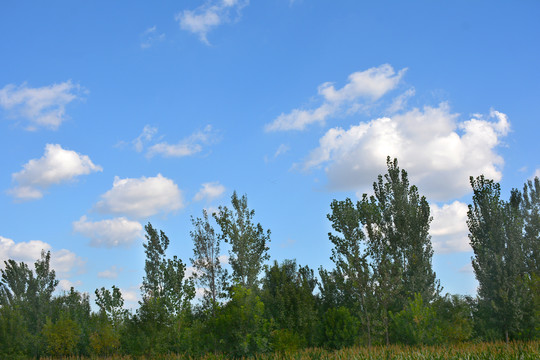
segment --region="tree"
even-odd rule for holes
[[[317,325],[316,300],[313,293],[316,282],[313,271],[307,267],[298,267],[295,260],[285,260],[280,264],[274,262],[273,266],[268,268],[262,282],[262,286],[261,299],[265,305],[265,315],[271,320],[275,330],[279,333],[283,330],[287,330],[287,333],[298,340],[296,345],[314,345]],[[276,336],[277,341],[283,341],[282,337]]]
[[[221,309],[218,317],[213,321],[215,330],[220,338],[220,350],[238,357],[244,357],[259,352],[264,352],[268,350],[269,344],[269,324],[264,315],[264,304],[252,289],[245,289],[240,285],[231,287],[231,300]]]
[[[525,259],[522,249],[522,237],[523,221],[519,210],[521,197],[517,191],[513,190],[509,203],[500,199],[500,185],[480,175],[475,180],[472,176],[470,180],[473,191],[473,204],[469,205],[467,224],[470,232],[469,237],[471,246],[474,252],[472,263],[475,275],[479,283],[478,293],[480,310],[479,314],[484,314],[484,319],[488,325],[498,329],[507,341],[519,331],[522,316],[523,286],[524,263]]]
[[[195,269],[193,276],[196,281],[204,288],[203,305],[206,308],[210,308],[213,316],[215,316],[216,307],[219,299],[224,297],[227,284],[227,271],[222,268],[219,258],[220,254],[220,238],[215,232],[209,221],[207,212],[203,209],[203,218],[191,219],[193,225],[195,229],[190,232],[194,245],[194,257],[190,259]]]
[[[163,231],[158,232],[149,222],[145,227],[147,243],[143,244],[146,256],[145,265],[145,274],[141,288],[143,297],[135,323],[140,321],[143,325],[146,336],[146,348],[151,352],[162,352],[166,351],[171,342],[170,335],[175,333],[172,327],[182,322],[184,314],[190,310],[190,301],[194,298],[195,292],[193,281],[189,279],[184,280],[186,268],[181,259],[174,255],[172,259],[166,257],[166,251],[170,241]]]
[[[248,209],[247,198],[246,194],[239,198],[235,190],[231,198],[232,209],[222,206],[219,207],[219,212],[213,215],[221,229],[221,238],[231,246],[229,262],[233,270],[232,279],[248,290],[256,287],[258,283],[258,276],[262,269],[264,262],[269,259],[268,250],[268,244],[270,241],[270,230],[264,231],[260,223],[254,224],[253,219],[256,211]]]
[[[400,312],[407,303],[407,299],[417,293],[421,294],[424,302],[428,303],[433,300],[440,290],[431,262],[433,253],[429,228],[431,220],[429,205],[425,197],[419,195],[417,187],[409,184],[407,171],[399,169],[397,158],[392,161],[387,157],[388,174],[378,176],[378,181],[373,183],[374,195],[365,194],[355,207],[350,199],[341,202],[335,201],[331,204],[332,212],[328,216],[333,228],[339,235],[328,234],[334,246],[332,258],[336,265],[336,273],[343,278],[342,284],[350,289],[361,309],[360,313],[368,332],[368,344],[371,343],[372,322],[371,313],[371,304],[377,304],[383,327],[386,343],[389,343],[389,311]]]
[[[360,317],[366,327],[368,346],[371,346],[371,310],[369,304],[372,297],[372,274],[368,262],[368,253],[366,250],[366,241],[361,222],[361,211],[360,202],[356,208],[348,197],[345,201],[338,201],[334,200],[331,204],[332,213],[327,215],[328,220],[332,221],[332,228],[341,235],[328,234],[329,238],[334,245],[332,252],[331,260],[335,263],[337,272],[342,279],[342,285],[348,285],[354,298],[360,309]]]
[[[0,269],[0,306],[7,306],[18,309],[16,313],[21,314],[28,333],[31,338],[29,345],[28,352],[35,356],[39,356],[42,349],[41,334],[46,318],[51,312],[51,303],[52,295],[59,281],[56,280],[55,271],[50,268],[50,252],[41,251],[41,258],[34,263],[34,272],[23,262],[18,263],[12,259],[5,261],[5,269]]]
[[[120,289],[114,285],[112,287],[112,292],[109,290],[103,287],[99,290],[97,289],[95,290],[96,300],[95,299],[96,304],[100,309],[100,313],[102,313],[108,320],[114,328],[118,327],[118,326],[122,320],[126,315],[126,311],[127,310],[123,309],[124,301]]]

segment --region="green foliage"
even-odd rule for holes
[[[331,308],[326,311],[323,321],[324,343],[328,348],[339,349],[344,347],[353,345],[358,334],[359,328],[359,324],[357,319],[351,315],[349,309],[345,307],[341,307],[337,308]]]
[[[472,263],[475,275],[479,283],[478,293],[479,301],[477,314],[489,329],[497,328],[501,337],[507,341],[515,337],[522,329],[522,324],[525,295],[527,291],[524,285],[523,276],[526,272],[526,256],[523,250],[523,217],[519,210],[521,199],[520,194],[514,190],[509,203],[500,199],[500,185],[481,176],[475,179],[470,179],[474,193],[473,198],[473,204],[469,206],[467,223],[470,231],[470,242],[474,252]]]
[[[435,300],[432,306],[436,314],[436,321],[440,330],[440,336],[438,340],[439,343],[454,343],[467,341],[471,339],[473,331],[473,299],[469,297],[465,297],[457,295],[451,295],[447,294],[445,297],[441,297]]]
[[[219,349],[229,354],[236,356],[245,356],[256,353],[269,351],[269,323],[264,316],[264,304],[252,289],[247,289],[238,284],[231,289],[231,299],[221,310],[215,321],[216,330],[219,338]]]
[[[48,319],[43,329],[43,333],[46,339],[47,345],[48,353],[54,356],[67,356],[75,354],[81,331],[77,323],[71,319],[67,318],[60,318],[57,322],[53,323],[50,319]]]
[[[424,303],[421,294],[415,294],[414,299],[411,299],[405,309],[396,314],[390,314],[392,322],[392,332],[395,338],[398,342],[411,345],[426,344],[435,344],[440,338],[440,330],[436,321],[436,311],[429,305]]]
[[[0,306],[0,358],[5,359],[12,359],[25,358],[28,352],[28,347],[30,339],[30,335],[27,328],[23,314],[19,306]]]
[[[313,271],[307,267],[298,267],[294,260],[284,260],[281,265],[275,262],[273,266],[267,269],[266,275],[263,279],[263,287],[260,300],[264,301],[266,317],[272,321],[273,327],[279,331],[275,334],[279,342],[283,341],[281,329],[287,329],[290,333],[295,335],[290,339],[295,339],[299,345],[314,345],[316,337],[317,324],[316,301],[313,291],[315,286],[315,281]]]
[[[203,218],[191,219],[193,225],[195,229],[190,232],[194,245],[194,257],[190,260],[196,270],[193,274],[195,281],[204,289],[203,302],[204,307],[211,310],[213,317],[218,305],[218,300],[226,296],[225,291],[227,287],[227,281],[228,275],[226,270],[222,268],[219,258],[220,254],[220,236],[217,236],[209,221],[207,212],[203,209]]]
[[[232,279],[247,289],[254,289],[258,284],[258,277],[263,267],[264,262],[269,259],[268,250],[268,244],[270,241],[270,230],[264,231],[260,223],[254,224],[253,219],[256,211],[248,209],[247,198],[246,194],[239,198],[235,190],[231,198],[232,209],[220,205],[218,213],[213,214],[221,229],[221,233],[220,237],[231,246],[229,262],[233,270]]]
[[[90,346],[92,354],[103,356],[104,355],[110,355],[115,354],[119,351],[120,345],[120,337],[119,333],[115,330],[111,322],[106,319],[99,319],[95,331],[91,333],[89,338]]]

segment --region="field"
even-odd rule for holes
[[[445,360],[455,359],[478,360],[504,360],[509,359],[532,360],[540,359],[540,341],[532,342],[514,342],[509,344],[503,343],[467,343],[452,345],[411,347],[398,345],[386,346],[377,346],[369,348],[363,347],[353,347],[335,351],[315,348],[292,352],[268,354],[263,354],[252,357],[252,359],[265,360],[281,359],[285,360],[302,359],[353,359],[364,360],[387,359],[414,360],[426,359]],[[115,356],[90,359],[111,360],[148,360],[152,359],[169,360],[193,360],[197,359],[208,360],[228,359],[230,356],[219,354],[208,354],[201,357],[193,357],[174,354],[150,357]],[[85,358],[69,357],[61,360],[77,360]],[[43,358],[47,360],[60,360],[51,358]]]

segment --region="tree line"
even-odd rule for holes
[[[336,349],[351,345],[430,344],[497,340],[538,339],[540,332],[540,182],[538,178],[526,182],[522,191],[512,189],[509,201],[501,200],[500,185],[482,176],[470,179],[474,197],[467,213],[470,243],[474,253],[472,265],[479,284],[477,297],[444,294],[432,266],[433,249],[429,232],[431,219],[429,203],[409,181],[407,172],[399,167],[396,159],[387,158],[387,174],[377,176],[372,195],[365,194],[356,203],[349,199],[332,201],[328,217],[333,230],[328,236],[333,246],[331,258],[335,266],[330,270],[319,267],[316,271],[293,260],[269,263],[270,231],[254,220],[256,212],[248,207],[247,196],[233,193],[230,207],[222,206],[210,216],[204,209],[201,217],[192,218],[193,253],[190,261],[194,269],[192,276],[186,276],[186,264],[177,256],[168,257],[169,237],[149,223],[145,226],[145,260],[139,307],[135,312],[126,311],[121,291],[115,286],[95,290],[97,311],[91,311],[89,295],[74,290],[55,295],[58,280],[50,264],[50,252],[44,252],[32,269],[25,263],[9,259],[0,271],[0,358],[38,358],[45,355],[90,355],[186,353],[195,356],[215,351],[236,356],[275,351],[287,351],[316,346]],[[229,244],[230,274],[220,260],[221,244]],[[201,295],[194,301],[197,290]]]

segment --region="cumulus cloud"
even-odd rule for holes
[[[59,144],[46,144],[44,155],[38,159],[33,159],[23,165],[23,169],[19,172],[12,174],[12,178],[18,185],[8,191],[9,193],[20,200],[27,200],[38,199],[43,196],[43,191],[52,185],[70,181],[81,175],[86,175],[95,172],[102,171],[101,167],[93,163],[88,156],[80,154],[74,151],[63,149]]]
[[[210,182],[206,183],[203,183],[201,188],[194,197],[194,201],[200,201],[204,199],[211,201],[215,199],[220,197],[225,191],[225,186],[224,186],[218,182]]]
[[[185,10],[179,13],[175,16],[175,20],[179,22],[181,29],[188,31],[199,36],[200,40],[210,46],[207,35],[211,30],[223,24],[231,22],[234,18],[230,15],[235,13],[235,18],[239,18],[242,9],[249,4],[249,0],[209,0],[194,10]]]
[[[481,174],[496,181],[501,179],[501,168],[504,162],[502,158],[495,150],[509,130],[509,123],[505,114],[492,110],[487,119],[477,114],[468,121],[458,122],[458,115],[451,113],[448,105],[443,103],[436,107],[426,106],[423,110],[415,109],[395,116],[379,118],[352,126],[347,130],[338,127],[330,129],[319,141],[319,147],[313,150],[302,166],[306,169],[317,168],[325,164],[325,169],[328,179],[328,188],[335,190],[355,190],[360,193],[369,191],[378,174],[386,173],[386,156],[397,157],[401,167],[408,171],[412,183],[418,186],[422,194],[435,201],[445,201],[470,193],[469,177]]]
[[[123,217],[109,219],[93,222],[88,220],[86,216],[82,216],[78,221],[73,222],[73,227],[74,231],[82,234],[82,235],[91,239],[90,245],[94,247],[104,247],[109,248],[121,246],[127,247],[133,244],[135,240],[142,238],[142,233],[143,227],[138,221],[131,221]]]
[[[396,74],[392,66],[385,64],[378,67],[374,67],[364,71],[352,73],[348,78],[348,83],[340,89],[336,89],[332,83],[328,82],[324,83],[318,87],[318,95],[323,98],[323,103],[318,108],[309,110],[299,109],[294,109],[288,114],[283,113],[276,118],[273,122],[266,125],[265,130],[269,132],[272,131],[303,130],[309,125],[314,123],[325,124],[327,118],[337,115],[343,112],[351,114],[362,107],[360,100],[371,102],[375,101],[397,86],[407,69],[402,69]]]
[[[184,207],[182,193],[176,184],[170,179],[159,174],[155,177],[128,178],[122,179],[115,176],[112,189],[101,195],[102,200],[97,203],[95,207],[98,211],[105,213],[122,215],[135,218],[145,218],[160,213],[165,214],[180,209]]]
[[[118,267],[113,265],[110,268],[98,273],[98,277],[100,278],[111,279],[116,279],[121,271],[123,269],[118,268]]]
[[[141,35],[141,43],[140,45],[142,49],[146,49],[149,48],[156,43],[161,42],[165,39],[165,34],[163,33],[159,33],[156,26],[154,26],[147,28]]]
[[[9,116],[16,119],[22,119],[27,123],[26,130],[35,130],[39,127],[43,127],[56,130],[66,118],[65,113],[65,109],[68,104],[78,98],[81,87],[69,81],[61,83],[37,88],[28,87],[24,82],[20,87],[10,83],[0,90],[0,107],[6,110]]]
[[[537,169],[533,175],[532,179],[533,178],[534,179],[535,177],[539,177],[540,179],[540,169]]]
[[[163,142],[152,145],[147,152],[147,157],[152,157],[156,155],[160,155],[164,157],[183,157],[193,155],[202,151],[204,145],[210,144],[218,140],[218,137],[211,125],[207,125],[203,131],[198,131],[183,139],[175,144],[170,144],[166,142]]]
[[[468,236],[467,217],[468,205],[458,201],[454,201],[453,203],[440,206],[431,203],[431,214],[433,218],[430,228],[434,250],[437,253],[451,253],[473,251],[470,246]]]
[[[51,251],[51,267],[55,270],[57,277],[64,278],[70,277],[74,271],[81,273],[84,269],[85,261],[74,253],[66,249],[54,250],[51,245],[43,241],[35,240],[24,242],[15,242],[14,240],[0,236],[0,267],[4,268],[4,261],[11,259],[24,262],[28,264],[32,269],[34,263],[41,258],[41,251]]]

